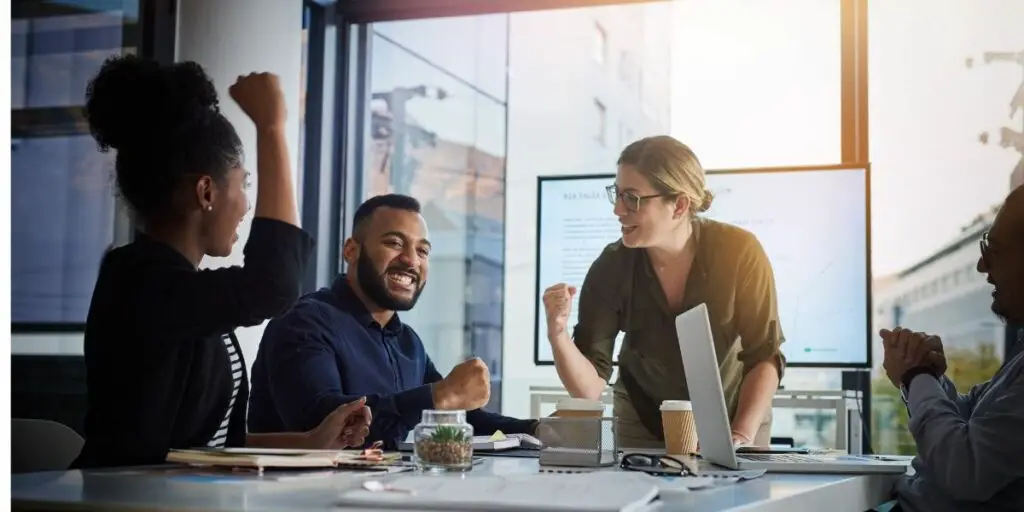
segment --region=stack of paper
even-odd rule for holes
[[[473,436],[473,451],[494,451],[509,450],[521,447],[521,440],[516,437],[512,437],[503,434],[491,436]],[[410,451],[414,450],[413,436],[414,432],[410,431],[405,440],[399,446],[399,450]]]
[[[166,458],[167,462],[197,466],[251,468],[322,468],[335,467],[376,468],[385,467],[399,460],[401,456],[399,453],[384,454],[384,461],[364,460],[360,458],[361,452],[354,450],[306,450],[284,449],[230,448],[215,449],[203,448],[184,450],[171,450]]]
[[[638,473],[616,472],[601,472],[584,474],[539,474],[469,477],[461,479],[413,476],[387,481],[386,490],[376,491],[361,489],[344,492],[339,499],[339,505],[410,510],[469,510],[492,511],[529,510],[556,512],[578,511],[587,512],[634,512],[646,509],[658,495],[658,485],[650,477]]]

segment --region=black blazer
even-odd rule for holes
[[[245,265],[198,272],[185,257],[170,247],[140,234],[133,243],[110,251],[103,260],[90,307],[85,334],[85,351],[88,409],[85,424],[86,445],[73,467],[94,467],[163,464],[169,449],[204,446],[215,434],[226,413],[232,389],[232,374],[222,336],[233,332],[236,327],[256,325],[290,307],[300,294],[300,283],[314,240],[298,227],[276,220],[255,218],[244,251]],[[246,435],[247,378],[244,373],[226,436],[228,446],[243,446]]]

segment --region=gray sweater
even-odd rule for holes
[[[950,380],[944,376],[938,380],[927,374],[917,375],[910,384],[907,403],[911,419],[909,427],[916,442],[918,455],[913,461],[914,475],[903,477],[896,486],[898,500],[903,509],[910,512],[1024,511],[1024,351],[1019,351],[1012,359],[1006,362],[990,381],[974,386],[965,394],[959,394]]]

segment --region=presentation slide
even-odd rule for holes
[[[596,177],[574,177],[540,178],[538,184],[539,190],[538,205],[538,254],[537,269],[538,273],[536,359],[539,364],[553,363],[553,356],[550,344],[547,339],[547,325],[542,299],[543,291],[551,285],[562,282],[581,287],[591,264],[606,246],[620,238],[620,226],[613,212],[613,205],[609,202],[605,188],[615,180],[613,174]],[[573,301],[568,324],[570,331],[577,323],[579,293]],[[620,332],[615,342],[614,357],[615,362],[625,334]]]
[[[782,348],[790,364],[864,366],[868,365],[868,287],[867,202],[866,169],[789,170],[781,169],[760,172],[708,172],[707,186],[717,195],[706,217],[746,228],[757,236],[774,268],[781,322],[786,341]],[[603,188],[614,181],[614,175],[578,177],[540,177],[539,186],[537,330],[536,345],[538,363],[553,363],[540,295],[546,287],[559,281],[581,286],[587,270],[605,246],[619,238],[619,226]],[[576,323],[578,300],[573,305],[570,328]],[[620,332],[615,351],[616,359],[623,337]]]

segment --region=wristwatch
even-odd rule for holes
[[[906,371],[902,376],[900,380],[900,388],[901,396],[904,402],[907,403],[909,396],[909,390],[910,384],[915,377],[922,374],[930,375],[937,379],[940,378],[932,368],[925,366],[917,366]]]

